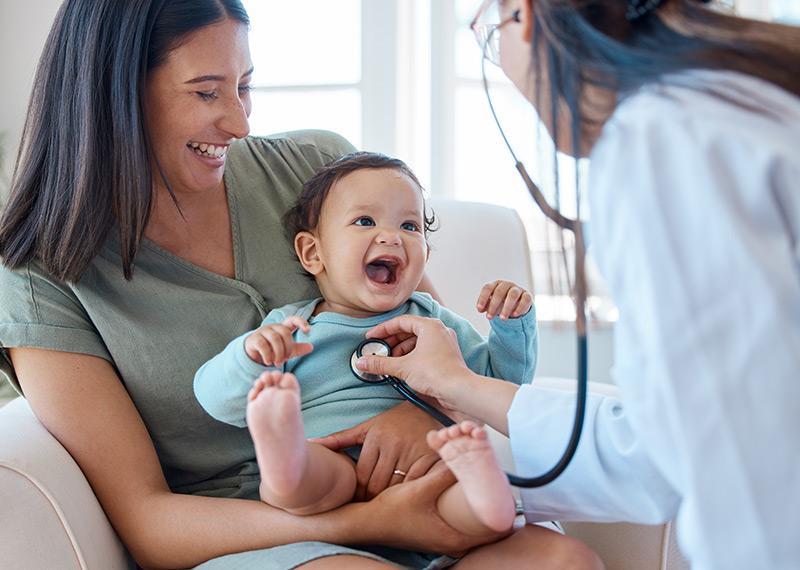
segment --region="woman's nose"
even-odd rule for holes
[[[225,132],[238,139],[244,138],[249,134],[250,130],[248,116],[249,118],[249,100],[244,100],[238,97],[230,99],[224,110],[224,114],[220,118],[218,122],[218,127]]]

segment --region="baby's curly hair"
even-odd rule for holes
[[[303,231],[311,231],[317,228],[325,200],[335,182],[353,172],[364,169],[391,169],[406,175],[423,193],[423,188],[414,173],[402,160],[390,157],[380,153],[368,152],[355,152],[343,156],[324,166],[310,179],[305,183],[297,201],[286,213],[283,218],[286,236],[292,245],[297,234]],[[427,239],[428,234],[436,230],[436,218],[432,210],[429,215],[423,198],[423,204],[426,211],[423,212],[423,233]]]

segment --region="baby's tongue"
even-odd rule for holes
[[[369,278],[374,281],[385,284],[389,282],[391,278],[391,271],[386,266],[377,264],[368,264],[366,267],[366,272]]]

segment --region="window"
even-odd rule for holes
[[[481,54],[467,26],[480,0],[311,0],[301,3],[272,0],[244,0],[252,21],[251,46],[255,68],[251,125],[254,135],[306,128],[330,129],[343,135],[359,148],[384,152],[404,159],[433,194],[465,200],[489,201],[516,209],[525,223],[529,233],[539,316],[544,319],[568,320],[574,315],[563,270],[561,235],[535,208],[491,117],[480,79]],[[545,132],[537,133],[538,121],[534,112],[497,68],[487,65],[492,95],[499,118],[515,151],[552,203],[556,201],[554,177],[557,171],[561,187],[560,206],[566,215],[575,215],[575,178],[586,181],[587,165],[556,153]],[[720,0],[745,15],[800,24],[800,3],[796,0]],[[616,312],[590,259],[586,264],[592,296],[588,304],[596,318],[614,321]]]

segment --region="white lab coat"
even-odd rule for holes
[[[551,519],[659,523],[678,515],[678,541],[695,569],[800,569],[800,98],[759,80],[733,73],[694,71],[645,88],[625,100],[611,118],[590,158],[590,232],[593,251],[621,315],[615,329],[615,379],[621,388],[624,402],[597,395],[590,397],[583,437],[575,459],[560,479],[545,488],[522,491],[528,521]],[[534,384],[520,389],[509,412],[511,444],[519,474],[540,474],[561,454],[571,427],[575,396],[539,388]],[[702,91],[714,89],[743,106]]]

